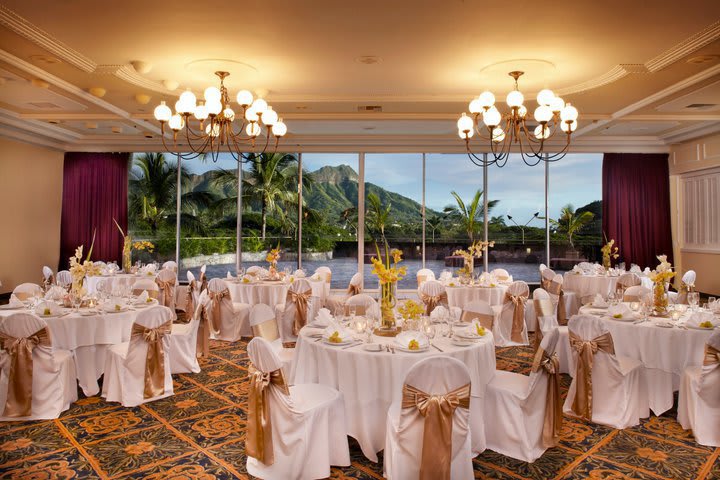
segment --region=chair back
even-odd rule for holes
[[[494,312],[489,303],[483,300],[476,300],[467,304],[463,307],[460,320],[463,322],[472,322],[475,318],[485,328],[491,331],[493,330],[494,320]]]
[[[362,274],[358,272],[352,276],[350,281],[348,287],[347,293],[351,296],[356,295],[362,293],[363,288],[362,287]]]
[[[43,278],[42,276],[42,285],[43,289],[47,289],[55,283],[55,276],[52,269],[48,266],[44,266],[42,269]]]
[[[529,294],[529,288],[526,282],[522,281],[514,281],[508,288],[505,295],[500,315],[500,320],[504,326],[510,323],[510,341],[517,343],[527,343],[527,337],[525,319],[525,307]]]
[[[30,283],[23,283],[16,286],[13,291],[12,294],[16,296],[19,300],[24,301],[35,296],[42,296],[42,288],[38,284]]]
[[[715,409],[714,414],[716,419],[720,417],[720,385],[720,330],[716,330],[707,341],[705,347],[704,360],[699,385],[699,389],[698,393],[708,407]]]
[[[696,280],[696,272],[693,270],[688,270],[683,274],[682,278],[682,282],[687,285],[694,285]]]
[[[644,297],[651,294],[651,292],[648,288],[638,285],[627,288],[623,295],[623,302],[639,302],[643,301]]]
[[[246,269],[246,274],[253,276],[257,276],[264,269],[260,266],[251,266]]]
[[[292,325],[292,336],[297,336],[299,332],[312,318],[314,297],[312,295],[312,288],[309,282],[306,278],[299,278],[289,285],[285,303],[285,307],[282,320],[283,325]]]
[[[72,278],[72,274],[67,270],[62,270],[57,272],[56,279],[57,284],[63,287],[67,287],[71,286],[73,281]]]
[[[354,307],[356,315],[362,316],[366,315],[370,315],[376,318],[380,316],[380,309],[378,304],[374,298],[367,294],[360,294],[350,297],[345,304],[345,313],[347,316]]]
[[[543,263],[542,262],[539,266],[539,272],[542,273],[546,268],[547,270],[547,266]]]
[[[173,313],[169,308],[160,305],[139,311],[133,325],[125,365],[129,373],[122,381],[136,384],[127,390],[128,396],[136,398],[128,398],[128,403],[140,403],[144,400],[173,393],[173,386],[171,374],[170,347],[170,337],[172,325]]]
[[[635,273],[631,272],[627,272],[620,275],[618,279],[617,284],[625,288],[633,286],[641,285],[641,280],[639,276]]]
[[[423,282],[431,280],[435,280],[435,275],[433,271],[424,267],[423,269],[418,270],[416,276],[418,288],[423,284]]]
[[[159,288],[155,281],[151,279],[147,278],[143,278],[138,280],[133,284],[132,291],[133,295],[140,295],[143,291],[147,291],[150,298],[159,299]]]
[[[249,317],[250,324],[252,331],[254,337],[261,337],[273,343],[277,341],[281,343],[279,331],[274,310],[269,305],[262,303],[258,303],[253,306],[250,312]]]
[[[501,282],[511,280],[511,277],[509,273],[506,269],[500,268],[496,268],[491,271],[491,275]]]
[[[558,325],[555,307],[551,298],[547,291],[541,288],[539,288],[533,291],[533,304],[537,327],[535,333],[535,347],[538,348],[542,339],[543,339],[544,332],[552,329]]]
[[[546,268],[541,271],[541,287],[547,291],[556,274],[551,268]]]
[[[449,309],[447,293],[445,286],[439,281],[433,279],[426,281],[419,286],[418,291],[419,298],[425,306],[425,315],[429,316],[436,307],[441,306]]]
[[[531,370],[527,395],[530,405],[537,405],[541,402],[532,401],[538,396],[544,396],[544,417],[542,435],[542,442],[545,447],[551,447],[557,445],[562,429],[563,418],[559,360],[557,353],[558,345],[560,338],[560,333],[558,329],[553,329],[547,333],[540,343],[539,347],[536,352]]]
[[[206,274],[206,268],[207,268],[205,264],[204,264],[200,267],[199,288],[199,292],[205,291],[207,288],[208,282]]]
[[[162,264],[162,269],[167,269],[172,270],[176,275],[178,271],[178,266],[176,262],[171,260],[172,261],[167,261]]]
[[[329,284],[331,283],[332,273],[330,268],[326,266],[319,266],[315,271],[315,275],[316,275],[320,278],[325,281],[325,283]]]
[[[170,308],[174,313],[175,309],[175,297],[177,282],[177,276],[176,271],[169,268],[162,268],[158,274],[155,280],[160,290],[159,295],[160,304]]]

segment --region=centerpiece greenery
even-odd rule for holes
[[[619,256],[618,252],[619,248],[614,246],[615,241],[616,240],[612,239],[606,242],[604,246],[601,248],[602,258],[602,264],[605,269],[608,270],[612,267],[611,259],[617,259]]]

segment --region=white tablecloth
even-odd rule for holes
[[[465,286],[446,287],[446,291],[448,296],[448,302],[449,306],[462,308],[470,302],[478,300],[483,300],[487,302],[492,306],[497,305],[502,305],[505,293],[508,287],[505,285],[500,285],[495,287]]]
[[[496,365],[493,335],[488,334],[476,344],[468,347],[458,347],[451,344],[449,339],[440,336],[432,341],[445,352],[433,348],[423,353],[406,353],[368,352],[360,345],[347,349],[329,345],[307,336],[313,333],[319,333],[321,330],[305,327],[299,334],[291,376],[295,384],[318,383],[331,386],[342,392],[344,396],[347,433],[357,440],[365,456],[372,461],[377,462],[377,453],[384,448],[386,419],[387,412],[392,402],[401,398],[401,390],[407,373],[412,366],[422,359],[435,355],[451,356],[458,359],[468,366],[472,382],[472,414],[483,411],[483,403],[486,385],[494,375]],[[485,447],[484,434],[473,435],[473,452],[480,453]],[[482,418],[471,417],[472,432],[484,430]],[[374,343],[392,344],[393,338],[374,336]]]
[[[112,284],[113,289],[116,287],[121,285],[126,286],[132,286],[137,280],[145,278],[155,279],[155,275],[146,275],[124,274],[115,274],[117,275],[95,276],[90,276],[86,277],[84,284],[88,294],[94,294],[97,290],[97,285],[102,281],[108,282]]]
[[[97,380],[104,372],[106,350],[108,346],[124,342],[129,340],[132,327],[138,312],[134,310],[130,310],[123,312],[99,314],[84,316],[73,312],[66,316],[44,318],[48,326],[52,340],[53,348],[72,351],[75,359],[78,381],[86,396],[96,395],[99,391]],[[0,310],[0,317],[5,317],[13,313],[26,310]]]
[[[285,304],[288,290],[290,284],[279,281],[251,283],[246,283],[225,280],[230,292],[231,299],[235,302],[244,303],[252,305],[263,303],[274,307],[279,304]],[[312,289],[312,296],[324,299],[326,282],[319,280],[308,280]]]
[[[606,311],[583,306],[578,313],[596,315],[603,319],[612,335],[616,354],[640,360],[647,369],[651,404],[651,408],[658,416],[673,407],[673,392],[678,390],[681,376],[686,367],[703,365],[704,347],[713,330],[682,329],[677,327],[667,328],[657,326],[657,322],[667,322],[668,318],[657,318],[651,317],[651,321],[639,324],[611,319],[604,315]],[[652,393],[660,384],[667,387],[653,397]]]
[[[563,290],[568,291],[575,292],[581,301],[585,297],[600,294],[606,298],[610,292],[614,292],[618,281],[618,276],[576,274],[572,272],[566,272],[563,277]],[[640,275],[642,286],[652,289],[652,283],[648,277]]]

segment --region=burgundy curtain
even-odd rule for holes
[[[84,245],[84,257],[88,251],[95,231],[95,241],[91,259],[95,261],[116,261],[120,264],[122,255],[123,239],[114,223],[113,217],[127,233],[127,214],[128,165],[130,153],[97,153],[67,152],[64,157],[63,190],[60,268],[66,268],[69,263],[68,259],[79,245]]]
[[[619,261],[638,264],[642,268],[648,267],[653,268],[658,264],[656,255],[666,254],[672,263],[672,246],[670,214],[668,154],[639,154],[605,153],[603,160],[603,231],[608,239],[614,239],[620,255]]]

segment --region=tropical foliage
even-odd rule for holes
[[[475,235],[478,234],[482,225],[484,213],[484,206],[482,200],[483,191],[478,189],[473,196],[470,202],[466,203],[456,191],[450,192],[456,201],[456,205],[447,205],[444,210],[448,217],[459,222],[467,235],[471,244],[475,241]],[[497,200],[488,201],[488,213],[498,204]]]
[[[557,228],[558,232],[566,235],[568,242],[574,250],[573,236],[585,228],[594,218],[594,214],[588,211],[576,212],[575,208],[570,204],[568,204],[562,208],[560,216],[557,220],[553,219],[550,219],[551,224]]]

